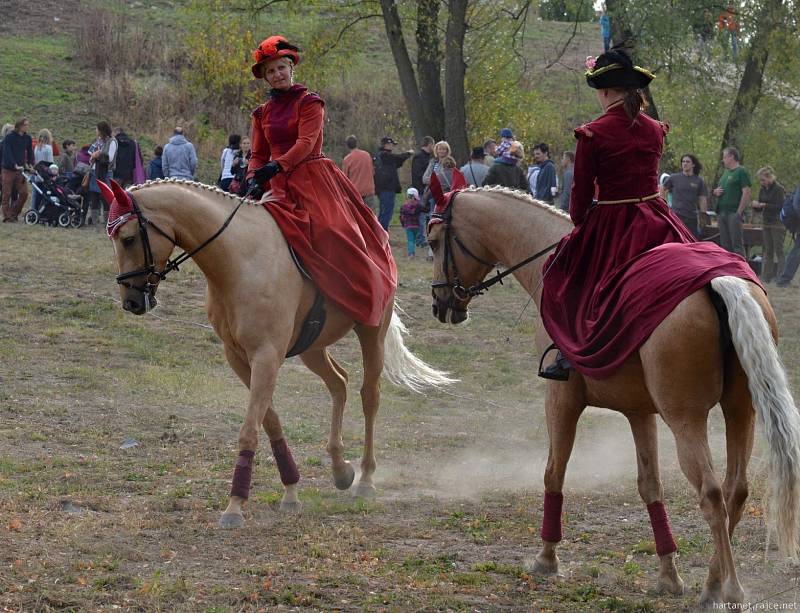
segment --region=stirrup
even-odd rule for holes
[[[538,376],[550,380],[563,381],[567,381],[573,368],[569,362],[562,354],[553,343],[544,351],[540,359]],[[557,350],[556,359],[545,369],[543,365],[544,360],[548,353],[553,349]]]

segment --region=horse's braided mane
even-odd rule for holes
[[[571,221],[570,215],[556,207],[535,199],[526,193],[502,186],[495,186],[477,187],[471,186],[462,191],[471,192],[498,193],[527,204],[532,204],[558,217]],[[197,188],[228,197],[236,201],[241,201],[245,199],[225,191],[217,187],[186,179],[174,178],[164,178],[166,179],[149,180],[144,183],[130,186],[128,191],[137,191],[152,186],[163,184],[178,184]]]
[[[476,187],[472,186],[462,191],[471,192],[481,192],[498,193],[506,195],[518,201],[528,204],[532,204],[558,217],[571,221],[569,214],[545,202],[535,199],[527,193],[517,190],[502,186],[494,186]]]
[[[192,180],[177,178],[166,178],[164,179],[149,180],[142,184],[133,185],[128,188],[129,191],[137,191],[149,187],[162,184],[178,184],[197,188],[231,198],[236,201],[240,201],[253,202],[236,195],[225,191],[218,187],[205,184]]]

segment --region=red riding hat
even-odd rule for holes
[[[256,78],[262,78],[261,67],[264,63],[282,57],[288,57],[296,66],[300,61],[299,48],[289,43],[287,39],[279,35],[275,35],[269,37],[262,41],[258,47],[253,53],[254,63],[250,69]]]

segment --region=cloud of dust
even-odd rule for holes
[[[456,450],[448,457],[441,455],[435,458],[418,457],[413,465],[395,466],[382,465],[378,471],[385,486],[402,488],[405,496],[414,495],[447,498],[474,499],[495,491],[543,490],[543,477],[548,455],[546,428],[543,424],[537,437],[531,425],[524,429],[516,429],[513,424],[506,424],[506,429],[489,429],[481,432],[476,446],[468,449]],[[628,422],[620,413],[604,409],[588,408],[579,421],[575,443],[566,472],[565,490],[575,492],[598,492],[610,484],[636,487],[637,472],[635,447]],[[674,440],[670,431],[659,418],[659,462],[663,476],[678,470]],[[544,420],[543,411],[537,410],[535,420]],[[711,445],[724,447],[724,439],[715,445],[713,432]],[[526,433],[532,434],[528,443],[523,438]]]

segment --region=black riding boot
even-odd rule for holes
[[[551,380],[566,381],[569,379],[570,371],[574,369],[569,362],[562,354],[559,349],[557,350],[556,359],[546,368],[542,368],[543,361],[547,354],[553,349],[557,349],[553,343],[543,354],[540,363],[538,375],[539,377]]]

